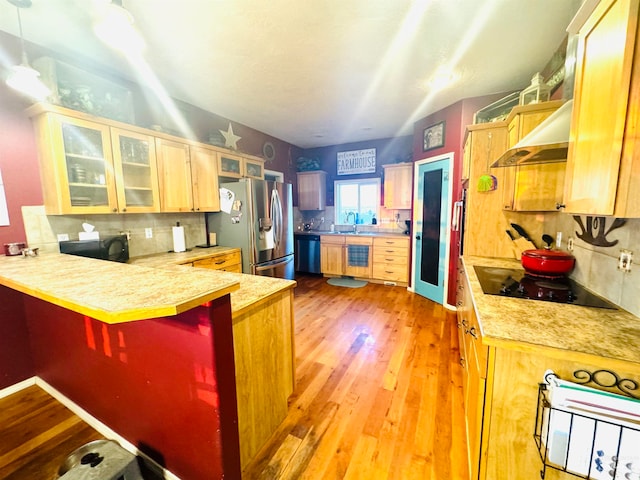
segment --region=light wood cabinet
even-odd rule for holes
[[[203,259],[197,260],[192,263],[192,267],[212,269],[238,273],[242,273],[241,250],[237,249],[236,251],[228,253],[213,256]]]
[[[298,209],[306,211],[318,211],[326,209],[326,172],[318,170],[318,171],[297,172],[297,179],[298,203]]]
[[[619,377],[640,381],[640,364],[602,357],[585,353],[536,345],[536,338],[526,343],[502,341],[487,342],[482,336],[481,319],[474,307],[475,303],[465,268],[461,265],[458,271],[457,312],[461,361],[463,369],[463,386],[469,462],[470,480],[528,480],[539,478],[543,465],[533,437],[537,414],[538,386],[543,379],[546,371],[551,370],[563,379],[572,380],[576,371],[595,372],[601,370],[615,372]],[[577,477],[547,467],[545,478],[551,480],[569,480]],[[525,316],[526,306],[521,312]],[[541,318],[541,329],[544,322]]]
[[[329,275],[344,275],[344,256],[345,236],[339,235],[321,235],[321,273]]]
[[[206,148],[163,138],[156,138],[156,145],[158,164],[158,173],[161,196],[161,211],[166,212],[219,211],[218,178],[216,173],[217,167],[217,152]]]
[[[384,173],[384,206],[388,209],[411,209],[412,195],[413,167],[413,163],[403,163],[399,164],[393,164],[383,165]]]
[[[260,450],[277,429],[288,413],[288,400],[293,392],[295,380],[294,322],[293,307],[293,288],[273,294],[263,299],[255,305],[233,314],[233,327],[234,359],[237,397],[238,427],[240,446],[240,463],[242,470]]]
[[[640,118],[640,57],[638,20],[639,4],[638,0],[602,0],[578,32],[578,45],[574,99],[564,195],[565,212],[598,215],[614,215],[618,217],[640,217],[640,147],[638,143],[638,125]]]
[[[218,172],[219,176],[230,178],[251,178],[264,179],[264,160],[257,157],[251,157],[235,154],[220,152],[218,160]]]
[[[469,255],[495,257],[504,257],[507,252],[512,252],[512,244],[505,232],[509,225],[503,213],[502,185],[504,185],[505,173],[505,168],[489,168],[490,163],[504,153],[507,147],[507,124],[503,122],[496,122],[489,124],[468,125],[466,147],[469,151],[470,165],[470,175],[467,193],[467,203],[466,208],[464,254]],[[478,182],[480,177],[487,174],[495,175],[497,179],[498,189],[486,192],[478,192]]]
[[[349,235],[336,234],[328,235],[321,235],[321,272],[326,275],[339,276],[343,275],[370,280],[377,283],[392,282],[403,287],[408,284],[409,266],[409,237],[370,235],[365,234]],[[353,248],[350,255],[349,249],[350,245],[356,248],[363,246],[369,247],[364,251],[356,252]]]
[[[404,286],[408,285],[409,269],[409,238],[389,237],[373,237],[373,244],[372,278],[397,283]]]
[[[504,181],[502,186],[503,198],[503,206],[504,210],[521,211],[556,211],[558,204],[562,203],[566,164],[565,162],[504,167]],[[506,120],[508,124],[509,148],[511,148],[562,105],[563,101],[559,100],[536,104],[514,107]]]
[[[108,124],[90,120],[70,110],[58,107],[47,110],[38,107],[30,110],[37,138],[44,202],[47,213],[56,214],[142,213],[159,211],[158,188],[155,151],[152,138],[133,128],[129,130],[112,127]]]
[[[467,445],[468,463],[470,478],[475,480],[479,478],[483,417],[487,371],[488,348],[482,344],[481,332],[475,312],[468,282],[464,269],[460,264],[459,269],[457,291],[457,322],[460,353],[461,357],[460,362],[463,368],[463,389]]]

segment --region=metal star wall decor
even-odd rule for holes
[[[237,142],[243,137],[237,136],[239,135],[234,134],[233,129],[230,122],[227,131],[219,130],[222,135],[224,136],[225,140],[225,146],[234,150],[237,150]]]

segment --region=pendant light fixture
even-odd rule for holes
[[[100,0],[96,2],[98,5],[97,18],[94,24],[94,32],[103,42],[113,48],[126,54],[137,53],[141,53],[144,48],[144,41],[133,25],[134,19],[130,12],[124,7],[121,0]]]
[[[16,90],[32,98],[40,101],[44,100],[50,95],[51,91],[40,79],[40,73],[29,65],[24,43],[20,13],[20,8],[29,8],[32,4],[31,0],[6,0],[16,7],[18,20],[21,48],[21,64],[10,68],[6,81],[7,85]]]

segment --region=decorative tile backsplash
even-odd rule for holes
[[[129,248],[131,257],[164,252],[172,250],[173,246],[172,228],[178,222],[185,227],[186,248],[190,248],[206,242],[204,214],[198,213],[175,213],[108,215],[46,215],[44,206],[23,206],[22,211],[27,238],[27,242],[30,247],[39,247],[42,251],[59,252],[57,234],[68,234],[70,240],[77,240],[79,232],[83,230],[82,224],[86,222],[93,225],[102,238],[125,232],[129,233]],[[152,238],[146,238],[146,228],[151,228]]]
[[[576,267],[571,276],[580,283],[635,315],[640,316],[640,219],[628,219],[623,226],[611,230],[605,237],[610,244],[617,240],[616,245],[604,247],[591,245],[578,237],[582,233],[582,229],[570,214],[558,213],[555,219],[556,227],[554,231],[562,232],[563,241],[562,249],[566,251],[568,240],[572,237],[574,247],[572,253],[576,259]],[[631,266],[631,272],[624,272],[618,269],[618,260],[621,249],[630,250],[634,255],[634,262]],[[615,221],[615,217],[603,217],[605,221],[605,231],[609,230]],[[580,216],[583,225],[587,225],[587,215]]]

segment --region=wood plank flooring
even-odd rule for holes
[[[355,289],[329,286],[325,279],[317,276],[299,277],[295,293],[297,384],[290,402],[289,414],[273,437],[244,472],[243,479],[277,479],[456,480],[467,478],[462,392],[455,315],[442,307],[402,288],[371,284]],[[60,465],[69,453],[84,443],[102,437],[37,386],[0,400],[0,480],[53,480]]]
[[[402,288],[371,284],[359,289],[333,287],[319,276],[299,276],[295,294],[297,385],[290,402],[289,414],[270,441],[245,470],[243,479],[389,479],[454,480],[468,478],[462,392],[455,314],[432,302]]]
[[[58,469],[70,453],[86,443],[103,437],[96,431],[39,387],[32,386],[0,400],[0,480],[52,480],[58,478]]]

